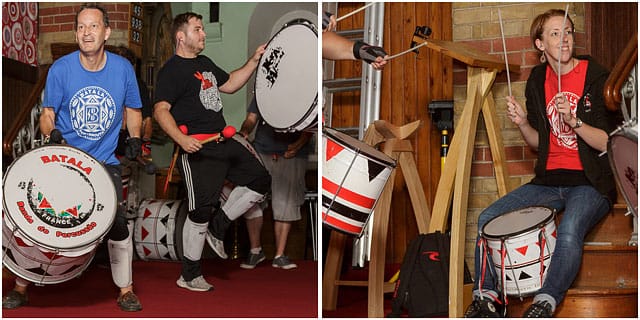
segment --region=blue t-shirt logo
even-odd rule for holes
[[[97,140],[101,139],[113,122],[115,118],[116,105],[114,100],[107,90],[93,85],[79,90],[70,100],[69,107],[73,128],[77,135],[88,140]]]

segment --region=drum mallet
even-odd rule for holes
[[[227,126],[219,133],[215,133],[210,137],[200,141],[202,145],[214,141],[222,141],[226,139],[230,139],[234,135],[236,134],[236,129],[232,126]],[[179,152],[179,146],[176,146],[168,171],[163,193],[167,193],[168,185],[171,180],[172,175]],[[186,135],[188,134],[188,130],[186,125],[180,125],[179,128],[182,133]]]

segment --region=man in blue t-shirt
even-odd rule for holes
[[[298,267],[284,254],[292,222],[301,219],[300,207],[304,202],[306,185],[305,180],[309,151],[308,142],[314,133],[305,131],[291,132],[278,132],[261,119],[255,97],[250,104],[240,132],[246,139],[256,127],[254,143],[255,148],[272,178],[271,189],[271,205],[273,213],[276,250],[272,264],[274,268],[291,269]],[[240,266],[246,269],[253,269],[259,263],[264,260],[265,256],[259,243],[262,221],[261,216],[253,219],[246,219],[251,245],[250,251],[246,260]]]
[[[130,63],[122,57],[105,51],[104,45],[111,33],[107,12],[103,8],[96,5],[85,5],[80,8],[76,16],[76,25],[75,36],[80,49],[62,57],[55,62],[49,70],[44,94],[43,109],[39,123],[46,142],[59,144],[65,141],[69,145],[83,150],[104,164],[115,186],[118,201],[117,212],[112,227],[107,235],[112,277],[120,292],[117,303],[122,311],[138,311],[143,308],[133,290],[132,279],[132,259],[133,245],[122,203],[123,197],[120,164],[114,153],[117,145],[124,114],[126,111],[126,124],[130,134],[125,153],[128,158],[135,159],[141,152],[141,100],[134,71]],[[27,303],[27,280],[17,278],[15,287],[3,300],[3,308],[17,308]]]

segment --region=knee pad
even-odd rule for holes
[[[188,216],[184,223],[183,232],[183,253],[184,257],[192,261],[200,261],[205,241],[205,237],[207,230],[208,222],[202,223],[196,223],[191,220]]]
[[[131,237],[130,235],[123,240],[118,241],[108,240],[108,249],[110,260],[112,278],[117,287],[122,288],[129,287],[132,283],[132,271],[133,249]]]
[[[262,202],[265,198],[264,194],[261,194],[247,187],[243,186],[238,186],[230,193],[229,197],[223,206],[222,209],[227,216],[231,221],[235,220],[257,204]]]

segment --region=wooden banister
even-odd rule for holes
[[[5,155],[12,156],[13,152],[13,144],[20,130],[31,115],[32,110],[39,98],[44,88],[48,72],[50,65],[46,65],[40,77],[33,88],[27,99],[22,105],[16,118],[4,137],[3,142],[3,151]]]
[[[637,65],[638,47],[637,31],[630,40],[618,59],[605,84],[604,91],[604,96],[606,107],[611,111],[618,111],[623,98],[621,91],[622,87],[626,82],[633,67]]]

